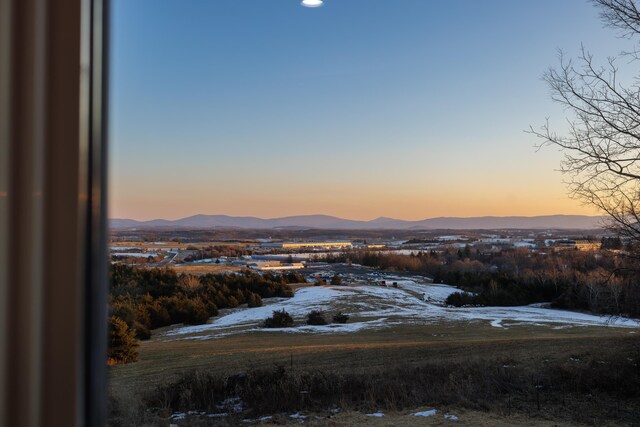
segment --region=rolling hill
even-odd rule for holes
[[[130,219],[110,219],[110,225],[111,229],[170,228],[224,228],[257,229],[297,228],[310,229],[334,229],[353,230],[386,229],[392,230],[465,229],[593,229],[602,228],[604,217],[580,215],[513,216],[459,217],[442,217],[411,221],[382,217],[368,221],[346,219],[325,215],[314,215],[292,216],[278,218],[266,219],[255,217],[240,217],[224,215],[206,215],[201,214],[174,220],[157,219],[146,221],[141,221]]]

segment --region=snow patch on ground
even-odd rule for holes
[[[228,415],[228,413],[215,413],[210,414],[207,414],[206,417],[211,418],[216,418],[227,417]]]
[[[366,414],[367,416],[372,417],[384,417],[384,413],[380,412],[376,412],[374,413]]]
[[[219,409],[228,409],[234,413],[239,413],[243,411],[244,407],[243,403],[240,397],[231,397],[233,398],[228,398],[221,402],[217,407]]]
[[[184,327],[167,333],[167,335],[178,335],[196,333],[204,331],[213,331],[250,324],[251,325],[262,322],[267,318],[271,316],[272,312],[284,309],[292,316],[306,316],[311,310],[318,309],[322,309],[328,304],[334,300],[338,299],[350,294],[350,288],[344,287],[310,287],[299,289],[292,298],[276,298],[268,300],[269,304],[262,307],[238,309],[229,314],[215,318],[213,322],[208,324]]]
[[[285,328],[259,328],[253,329],[250,331],[276,332],[299,333],[303,332],[316,333],[342,333],[357,332],[357,331],[374,327],[385,327],[390,325],[385,318],[374,320],[342,324],[314,325],[303,325],[295,327]]]
[[[414,413],[413,415],[416,416],[427,417],[434,416],[437,414],[437,410],[436,409],[432,409],[432,410],[423,411]]]
[[[242,422],[245,423],[251,423],[251,424],[259,422],[268,421],[272,420],[273,418],[273,416],[264,416],[256,419],[243,419]]]
[[[634,319],[600,316],[548,308],[539,304],[515,307],[464,307],[458,308],[446,306],[444,302],[449,295],[460,290],[452,286],[428,283],[417,277],[400,277],[387,275],[380,277],[388,283],[397,282],[397,287],[371,286],[311,286],[298,289],[292,298],[281,298],[265,299],[265,306],[256,308],[243,308],[233,309],[203,325],[176,327],[164,333],[159,339],[170,340],[192,339],[197,340],[220,338],[229,335],[248,332],[276,332],[321,334],[350,333],[373,328],[378,329],[400,324],[431,324],[452,321],[487,321],[492,327],[501,328],[519,325],[535,325],[551,327],[557,329],[579,326],[594,326],[640,328],[640,322]],[[304,325],[304,319],[311,310],[324,310],[329,320],[331,314],[340,311],[352,317],[347,324],[332,324],[321,326]],[[291,328],[267,329],[262,327],[263,320],[270,317],[273,311],[283,309],[293,316],[297,325]]]

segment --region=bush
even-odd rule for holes
[[[324,316],[323,312],[319,310],[313,310],[308,314],[307,319],[307,324],[310,325],[325,325],[328,323]]]
[[[334,286],[338,286],[342,285],[342,280],[340,276],[336,275],[334,275],[331,280],[331,285]]]
[[[283,309],[279,311],[273,311],[272,317],[265,319],[264,323],[264,327],[269,328],[275,328],[292,327],[294,322],[292,317]]]
[[[466,292],[456,292],[449,295],[446,300],[446,304],[456,307],[461,307],[467,305],[472,305],[476,303],[476,298],[473,294]]]
[[[341,313],[343,312],[339,312],[333,316],[333,322],[343,324],[347,323],[350,317],[351,316]]]

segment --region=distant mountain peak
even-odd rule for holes
[[[329,215],[319,214],[301,215],[267,219],[247,216],[212,215],[199,214],[175,220],[158,219],[147,221],[141,221],[129,219],[110,219],[110,228],[117,229],[172,227],[177,228],[233,228],[256,229],[296,228],[311,229],[340,229],[347,230],[384,229],[412,230],[445,229],[469,230],[492,229],[597,229],[602,227],[604,217],[580,215],[568,215],[564,214],[535,216],[488,216],[463,218],[457,217],[439,217],[416,221],[402,220],[386,217],[381,217],[368,221],[345,219]]]

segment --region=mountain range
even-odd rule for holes
[[[205,215],[201,214],[174,220],[157,219],[146,221],[141,221],[130,219],[110,219],[110,228],[115,229],[179,228],[228,228],[251,229],[331,229],[354,230],[386,229],[393,230],[448,229],[592,229],[602,228],[604,217],[580,215],[511,216],[457,217],[440,217],[414,221],[403,220],[383,217],[368,221],[346,219],[325,215],[314,215],[292,216],[268,219],[253,217],[244,217],[221,215]]]

